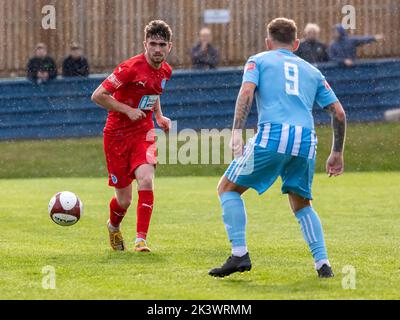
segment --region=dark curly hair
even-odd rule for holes
[[[172,31],[168,24],[165,22],[161,20],[155,20],[151,21],[145,26],[144,31],[144,37],[146,41],[149,38],[158,37],[162,38],[167,41],[171,41],[172,35]]]

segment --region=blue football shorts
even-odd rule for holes
[[[280,175],[282,181],[282,193],[293,193],[307,199],[312,199],[311,190],[315,167],[315,157],[312,159],[284,154],[268,150],[253,143],[249,143],[246,147],[242,156],[233,160],[224,174],[228,180],[238,185],[255,189],[260,195],[268,190]]]

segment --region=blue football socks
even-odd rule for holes
[[[223,219],[229,240],[232,246],[232,254],[236,256],[242,256],[247,253],[246,238],[246,226],[247,218],[244,203],[239,193],[235,192],[225,192],[219,196],[223,212]],[[311,206],[308,206],[296,212],[295,215],[301,227],[303,236],[309,246],[311,252],[315,262],[316,269],[318,269],[324,264],[330,265],[328,260],[327,251],[325,246],[323,230],[320,220],[317,214]]]
[[[309,247],[315,262],[316,269],[318,269],[325,263],[329,265],[326,247],[325,248],[324,236],[322,226],[319,218],[317,214],[311,206],[308,206],[296,212],[295,215],[301,227],[302,232],[303,236]]]
[[[221,204],[223,211],[223,219],[229,239],[231,243],[232,247],[232,254],[235,256],[242,256],[247,253],[246,240],[246,224],[247,220],[246,213],[243,201],[239,193],[235,192],[225,192],[219,196]]]

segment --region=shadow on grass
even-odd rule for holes
[[[256,295],[263,295],[264,293],[266,299],[271,296],[282,295],[295,295],[299,294],[299,299],[306,299],[318,293],[319,295],[323,291],[328,294],[332,288],[338,286],[339,279],[320,279],[316,277],[309,276],[301,280],[291,281],[283,278],[281,283],[274,282],[276,283],[269,282],[269,279],[252,279],[250,274],[238,274],[223,278],[217,278],[218,283],[228,290],[237,290],[250,292]]]

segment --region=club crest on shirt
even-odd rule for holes
[[[113,184],[117,184],[118,182],[118,180],[116,176],[112,174],[111,175],[111,179],[113,183]]]

